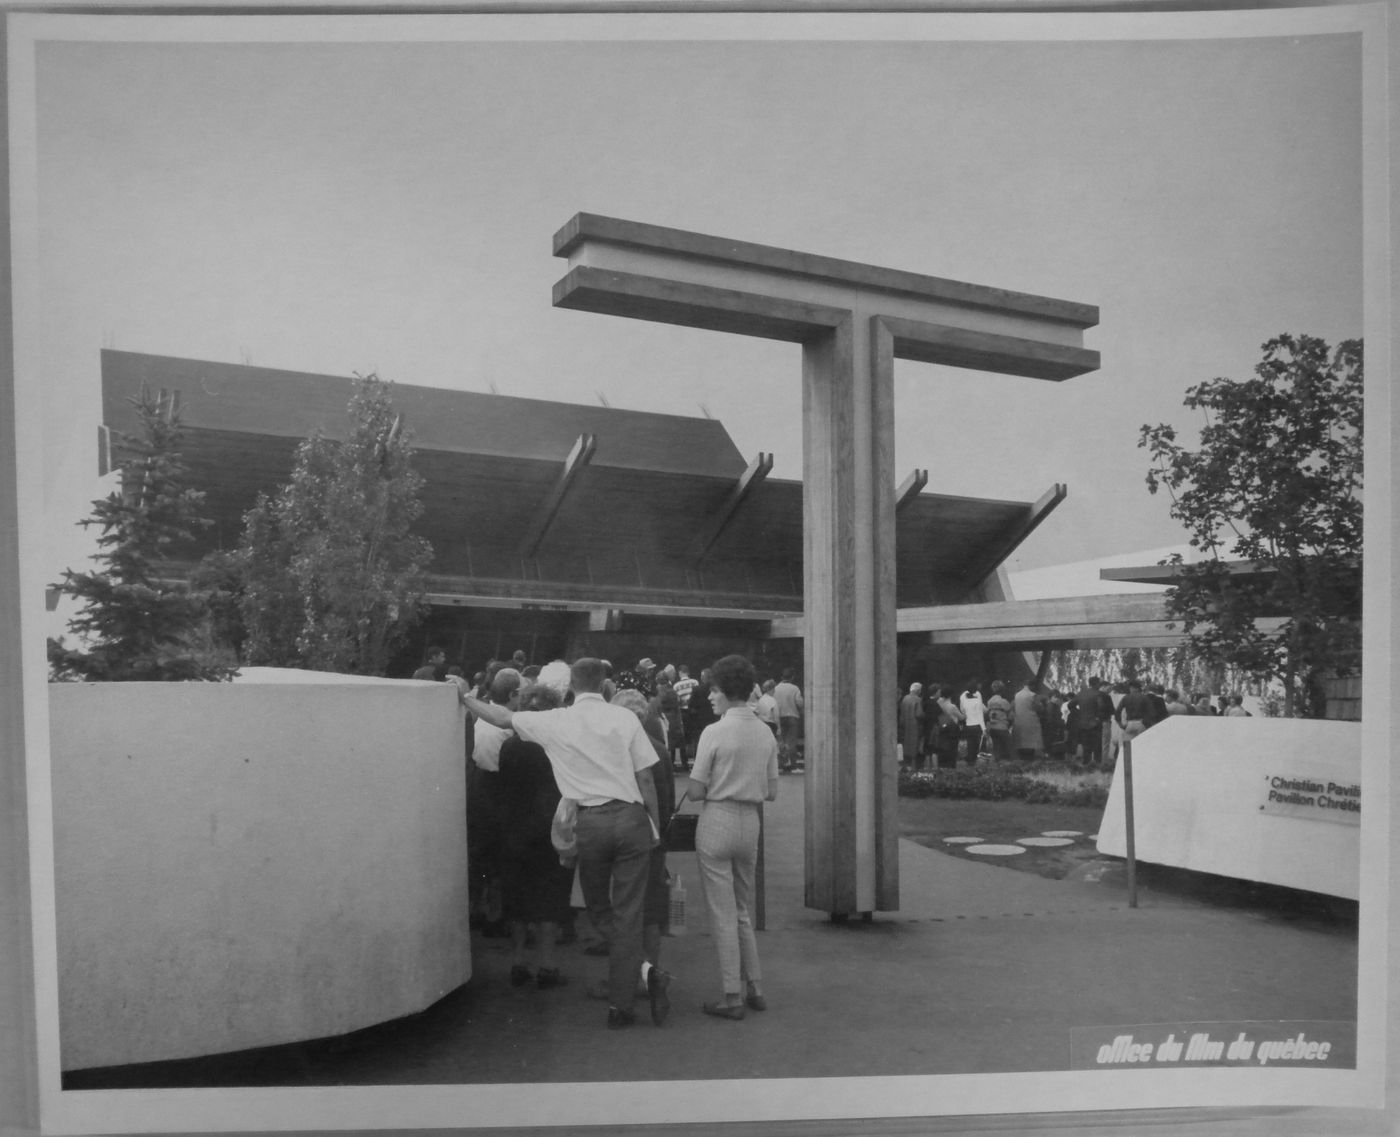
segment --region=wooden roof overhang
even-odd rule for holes
[[[428,598],[437,606],[506,605],[766,621],[802,612],[802,483],[769,476],[771,454],[747,462],[717,420],[395,385],[393,398],[415,446],[414,466],[424,478],[423,513],[414,529],[434,545]],[[203,491],[215,526],[206,536],[208,548],[236,544],[246,509],[287,480],[300,441],[316,429],[333,438],[344,429],[349,379],[116,351],[103,351],[104,462],[117,461],[111,439],[135,426],[128,400],[144,383],[155,390],[179,391],[190,483]],[[966,598],[1065,496],[1061,485],[1031,504],[919,492],[927,472],[916,471],[904,486],[897,518],[896,563],[901,604],[949,603]]]

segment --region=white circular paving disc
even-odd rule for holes
[[[948,837],[943,839],[944,843],[958,845],[970,845],[977,844],[983,841],[981,837],[958,836]]]
[[[1041,836],[1057,838],[1073,838],[1083,836],[1082,831],[1064,830],[1057,830],[1053,831],[1043,831]]]
[[[1061,837],[1043,836],[1018,839],[1018,844],[1025,846],[1042,847],[1056,847],[1072,845],[1074,843],[1072,839]]]
[[[966,846],[966,851],[973,854],[992,856],[1010,856],[1022,854],[1026,851],[1023,847],[1016,845],[990,844],[979,844]]]

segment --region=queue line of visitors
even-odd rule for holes
[[[1009,699],[1005,682],[993,680],[984,701],[981,681],[974,677],[958,688],[943,683],[912,683],[898,704],[898,733],[904,764],[917,772],[931,760],[940,768],[953,768],[961,761],[1031,762],[1048,756],[1061,757],[1090,767],[1113,766],[1124,740],[1131,739],[1172,714],[1248,716],[1239,693],[1220,698],[1218,709],[1204,693],[1185,701],[1180,692],[1132,678],[1110,687],[1097,677],[1091,677],[1080,690],[1069,695],[1045,686],[1035,677],[1026,679]]]
[[[661,1026],[669,1012],[671,975],[659,966],[669,895],[663,835],[675,808],[674,752],[667,740],[665,716],[674,712],[658,694],[648,699],[640,685],[615,691],[603,660],[586,658],[539,668],[496,667],[475,686],[456,675],[460,701],[475,720],[468,804],[474,859],[486,857],[488,878],[499,885],[501,914],[511,930],[511,984],[553,988],[568,983],[553,956],[568,905],[575,858],[585,908],[607,946],[608,978],[587,991],[608,1002],[607,1026],[615,1030],[634,1024],[638,997],[649,1001],[652,1022]],[[703,803],[696,839],[701,884],[720,963],[722,997],[701,1005],[705,1014],[740,1020],[748,1009],[766,1010],[752,914],[761,802],[776,798],[779,747],[777,731],[755,713],[758,686],[752,663],[740,656],[725,656],[710,669],[689,691],[692,700],[709,703],[714,721],[699,734],[688,794]],[[539,968],[533,975],[527,962],[527,930],[538,928]],[[562,838],[572,821],[572,845]]]

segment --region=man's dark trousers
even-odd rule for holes
[[[609,943],[609,1004],[621,1010],[632,1011],[643,957],[643,922],[645,894],[650,868],[650,852],[655,844],[651,823],[642,804],[616,801],[599,806],[579,808],[576,830],[580,884],[591,922]]]
[[[794,769],[797,762],[797,754],[798,736],[801,720],[800,716],[781,716],[779,730],[779,754],[782,768],[786,770]]]

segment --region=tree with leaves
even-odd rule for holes
[[[197,641],[206,613],[206,595],[183,580],[171,564],[195,542],[198,532],[212,523],[200,511],[205,494],[185,486],[186,469],[180,455],[180,414],[174,400],[157,397],[144,387],[132,402],[138,418],[139,434],[118,436],[128,457],[120,464],[121,488],[93,504],[93,514],[78,524],[100,527],[96,572],[65,571],[57,589],[83,604],[68,626],[87,646],[71,649],[61,640],[49,639],[48,657],[53,678],[104,681],[222,680],[230,677],[232,669],[206,660]]]
[[[1153,494],[1164,488],[1172,497],[1171,514],[1187,528],[1190,545],[1208,555],[1198,563],[1185,563],[1179,553],[1165,562],[1177,565],[1176,580],[1166,597],[1170,614],[1189,634],[1194,652],[1208,661],[1230,665],[1283,684],[1285,715],[1321,716],[1326,708],[1320,677],[1353,666],[1360,645],[1364,371],[1362,341],[1349,339],[1333,350],[1321,338],[1281,335],[1265,343],[1252,380],[1218,378],[1188,389],[1184,404],[1204,416],[1197,450],[1184,447],[1170,425],[1142,426],[1139,442],[1153,456],[1146,483]]]
[[[350,430],[342,442],[316,434],[299,446],[290,480],[274,497],[261,496],[245,518],[245,529],[236,557],[243,588],[239,604],[244,627],[243,659],[248,663],[377,675],[383,674],[395,650],[421,614],[425,570],[433,555],[429,543],[409,530],[422,511],[422,476],[412,469],[409,438],[391,404],[391,386],[373,374],[357,378],[349,407]]]

